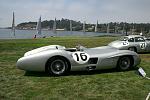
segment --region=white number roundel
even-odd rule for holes
[[[87,63],[90,57],[87,53],[81,52],[74,52],[72,55],[73,58],[77,63],[82,64]]]
[[[140,43],[140,47],[141,49],[145,49],[147,45],[144,41],[143,43]]]
[[[129,42],[125,42],[127,41],[123,42],[123,45],[127,46],[128,44],[129,46]]]

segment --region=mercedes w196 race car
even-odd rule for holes
[[[65,48],[64,46],[56,45],[49,45],[51,46],[46,46],[39,48],[33,50],[25,53],[24,56],[17,61],[17,67],[20,69],[28,71],[45,71],[52,75],[56,75],[57,76],[65,74],[69,72],[70,71],[75,71],[94,70],[105,69],[116,68],[123,71],[127,70],[136,66],[140,63],[140,59],[137,53],[127,50],[119,50],[115,48],[107,46],[91,48],[86,48],[82,46],[78,46],[75,48]]]
[[[134,51],[139,53],[142,52],[150,52],[150,40],[142,36],[138,35],[128,35],[130,36],[125,36],[120,39],[121,40],[114,41],[107,45],[109,45],[109,46],[117,48],[121,50],[129,50]]]

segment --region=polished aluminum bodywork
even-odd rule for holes
[[[59,45],[49,45],[51,46],[40,47],[42,48],[35,49],[24,54],[24,56],[17,61],[17,67],[20,69],[30,71],[45,71],[46,64],[51,57],[58,56],[65,57],[70,63],[71,71],[79,71],[86,70],[90,67],[93,67],[94,65],[94,70],[103,69],[115,68],[119,59],[119,57],[129,55],[133,57],[133,66],[137,66],[140,62],[140,59],[137,53],[127,50],[119,50],[115,48],[107,46],[92,48],[85,48],[81,46],[80,45],[80,49],[72,48],[69,49]],[[72,56],[72,55],[74,52],[78,52],[79,49],[82,53],[83,52],[87,53],[90,57],[89,61],[83,64],[80,64],[75,61]],[[95,61],[96,60],[98,61]]]
[[[128,35],[130,36],[126,36],[122,37],[122,39],[115,41],[114,41],[109,44],[108,45],[112,47],[114,47],[121,50],[129,50],[129,48],[135,48],[136,50],[136,52],[150,52],[150,40],[149,40],[142,36],[138,35]]]

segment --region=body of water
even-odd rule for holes
[[[0,39],[32,39],[36,33],[36,30],[16,30],[15,34],[17,35],[13,36],[13,33],[11,29],[0,29]],[[57,32],[56,34],[51,31],[43,30],[42,33],[43,34],[39,37],[45,37],[60,36],[95,36],[110,35],[119,35],[121,34],[117,34],[109,33],[110,34],[106,33],[101,33],[89,32],[83,33],[85,32],[71,31],[73,32],[67,31],[57,31]]]

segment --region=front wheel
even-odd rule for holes
[[[48,63],[47,70],[48,68],[48,73],[51,75],[59,76],[62,75],[66,74],[66,73],[68,70],[68,64],[66,60],[62,58],[53,58],[49,60]]]
[[[125,57],[120,57],[119,61],[118,62],[117,69],[121,71],[125,71],[129,69],[132,65],[131,60],[131,58],[127,56],[123,56]]]

